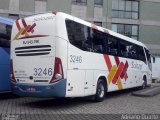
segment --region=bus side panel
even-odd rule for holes
[[[93,82],[95,81],[93,81],[94,79],[94,70],[86,70],[85,78],[84,85],[84,92],[85,96],[96,94],[92,91],[95,89],[95,86]]]
[[[84,96],[84,83],[86,71],[83,69],[81,69],[82,65],[82,58],[80,57],[83,57],[81,51],[80,52],[77,48],[73,47],[68,41],[68,52],[67,56],[68,62],[67,79],[66,98],[67,97],[77,97]]]
[[[77,97],[84,96],[84,84],[85,74],[85,70],[76,70],[72,69],[74,70],[68,70],[67,75],[67,92],[66,96],[69,97]]]

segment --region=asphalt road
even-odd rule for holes
[[[91,118],[93,119],[99,119],[103,118],[101,114],[105,115],[108,114],[115,114],[119,115],[126,114],[160,114],[160,94],[157,95],[152,97],[141,97],[133,96],[132,93],[133,92],[137,90],[136,88],[133,89],[125,90],[117,92],[107,93],[107,96],[103,102],[97,103],[94,102],[86,98],[63,99],[51,99],[23,97],[18,97],[14,95],[9,93],[0,95],[0,112],[2,120],[5,116],[10,117],[17,117],[14,115],[18,115],[20,117],[17,119],[30,119],[28,120],[35,119],[43,119],[41,120],[47,119],[45,120],[52,119],[60,119],[58,118],[65,119],[73,119],[77,116],[82,119],[87,119]],[[96,115],[99,115],[98,118],[97,117]]]

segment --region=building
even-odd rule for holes
[[[146,44],[150,50],[153,55],[156,55],[160,56],[160,11],[159,13],[160,7],[160,0],[0,0],[0,16],[3,16],[13,18],[17,18],[27,16],[35,13],[51,11],[59,11],[74,15],[88,21],[93,22],[96,24],[126,35],[133,38],[138,40]]]

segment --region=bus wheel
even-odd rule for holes
[[[146,77],[143,77],[142,89],[145,89],[147,86],[147,82]]]
[[[106,95],[106,87],[105,82],[101,79],[99,79],[97,85],[96,93],[95,96],[95,100],[96,102],[100,102],[103,101]]]

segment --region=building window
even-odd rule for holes
[[[72,0],[73,5],[74,4],[83,5],[87,5],[87,0]]]
[[[133,19],[138,19],[139,17],[139,2],[135,0],[136,1],[126,0],[112,0],[112,17],[114,18],[118,18]]]
[[[95,21],[94,24],[96,24],[98,26],[102,26],[102,22],[99,22]]]
[[[119,33],[132,38],[136,40],[138,40],[138,36],[139,30],[138,25],[134,25],[124,24],[112,24],[112,30]]]
[[[95,1],[95,5],[99,5],[102,6],[103,4],[103,0],[93,0]]]

